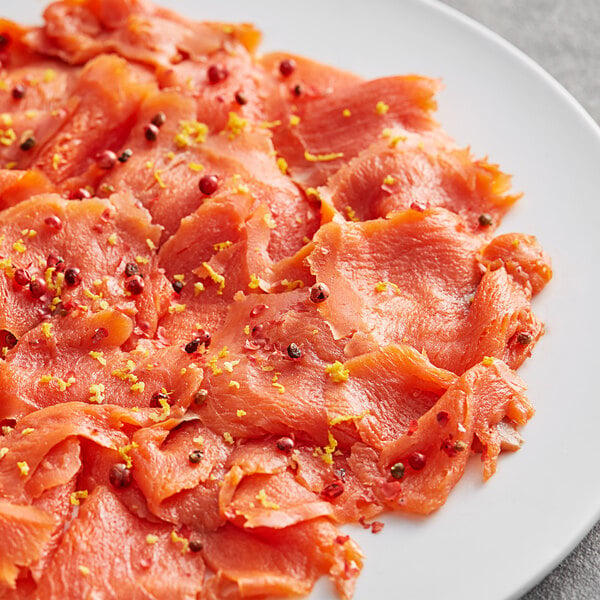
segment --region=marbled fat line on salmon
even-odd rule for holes
[[[208,600],[308,595],[319,578],[328,575],[341,598],[351,598],[365,557],[340,525],[357,522],[377,533],[383,525],[377,518],[388,510],[426,515],[442,507],[474,451],[482,454],[484,480],[494,475],[500,452],[520,448],[519,430],[534,414],[516,369],[529,357],[544,328],[530,304],[552,277],[550,260],[533,235],[495,232],[519,196],[498,166],[457,145],[433,118],[440,82],[416,74],[371,80],[285,52],[258,55],[260,32],[250,24],[196,23],[143,0],[61,0],[46,7],[43,26],[29,28],[0,19],[0,536],[0,597],[8,600],[82,598],[184,598]]]

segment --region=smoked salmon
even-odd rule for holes
[[[516,370],[531,354],[544,329],[531,304],[552,277],[550,259],[533,235],[496,232],[505,214],[520,197],[498,166],[457,145],[434,119],[439,81],[413,74],[370,80],[290,53],[257,54],[261,34],[253,25],[191,21],[145,0],[60,0],[47,6],[41,27],[26,27],[0,19],[0,536],[0,598],[50,600],[87,598],[224,600],[307,596],[320,576],[330,578],[339,597],[350,600],[366,556],[340,526],[357,522],[377,533],[388,511],[426,515],[442,507],[474,453],[481,453],[484,480],[495,474],[501,452],[520,449],[520,429],[535,413]]]

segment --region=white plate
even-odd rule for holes
[[[454,137],[480,155],[486,154],[514,176],[514,188],[526,194],[502,227],[536,234],[554,259],[555,279],[535,302],[535,310],[547,324],[547,333],[520,374],[526,379],[537,414],[523,432],[527,442],[520,452],[501,458],[497,474],[486,485],[481,483],[480,466],[476,460],[440,512],[426,519],[389,518],[382,534],[355,532],[367,556],[366,566],[357,586],[356,600],[403,598],[414,600],[505,600],[519,596],[532,586],[572,548],[600,516],[600,399],[597,392],[599,321],[596,315],[596,296],[600,291],[597,262],[600,258],[600,130],[573,99],[539,67],[498,37],[444,5],[422,0],[305,0],[301,3],[278,0],[230,0],[220,3],[191,0],[165,0],[161,3],[190,17],[253,21],[265,32],[264,49],[288,49],[371,77],[410,71],[443,78],[447,89],[440,95],[439,119]],[[29,22],[39,19],[41,0],[22,0],[1,8],[2,15]],[[320,600],[333,597],[329,584],[320,583],[311,599]]]

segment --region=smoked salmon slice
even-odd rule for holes
[[[471,455],[480,453],[484,480],[496,473],[501,452],[520,449],[522,428],[535,413],[516,370],[532,353],[545,328],[531,304],[552,278],[551,260],[533,234],[497,232],[504,216],[520,197],[497,165],[457,146],[434,119],[439,81],[415,74],[370,80],[290,53],[257,54],[261,34],[253,25],[191,21],[145,0],[60,0],[47,6],[42,26],[28,28],[0,19],[0,536],[0,597],[7,600],[80,598],[224,600],[306,596],[320,577],[329,577],[339,597],[350,600],[365,558],[342,526],[357,523],[377,534],[390,510],[424,516],[440,509],[461,478]]]

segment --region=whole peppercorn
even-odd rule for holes
[[[295,343],[291,343],[287,348],[287,353],[289,357],[293,359],[297,359],[301,358],[302,354],[302,350]]]
[[[126,149],[119,155],[118,160],[119,162],[123,163],[127,162],[132,155],[133,155],[133,151],[130,149]]]
[[[330,293],[329,289],[327,285],[323,283],[317,283],[310,288],[310,301],[317,304],[323,302],[329,298]]]
[[[47,290],[47,286],[45,280],[35,278],[29,283],[29,287],[30,293],[33,298],[40,298],[45,294]]]
[[[216,192],[218,188],[219,183],[218,176],[214,175],[206,175],[201,178],[199,182],[199,188],[201,192],[205,195],[209,196]]]
[[[130,486],[132,482],[132,478],[131,471],[125,464],[121,463],[117,463],[110,468],[109,475],[109,480],[111,485],[116,488],[125,488]]]
[[[426,456],[418,452],[414,452],[409,455],[408,460],[410,466],[415,470],[421,470],[425,467],[426,463]]]
[[[57,231],[62,229],[62,222],[61,220],[58,216],[52,215],[44,219],[44,221],[45,225],[53,229],[57,230]]]
[[[344,491],[344,485],[342,481],[337,480],[329,484],[324,487],[321,493],[322,497],[328,500],[334,499],[341,495]]]
[[[279,450],[283,452],[289,452],[293,449],[295,444],[293,439],[289,437],[282,437],[277,440],[276,445]]]
[[[237,91],[234,97],[237,104],[241,106],[245,105],[248,103],[248,99],[242,91]]]
[[[490,226],[493,224],[493,220],[490,214],[486,213],[481,213],[478,218],[478,221],[481,226],[486,227]]]
[[[191,451],[188,456],[190,462],[194,464],[195,464],[199,463],[202,459],[204,454],[202,450],[197,449],[192,451]]]
[[[20,145],[20,149],[23,151],[28,151],[32,149],[33,149],[36,144],[36,140],[34,136],[28,136]]]
[[[109,150],[105,150],[97,155],[96,160],[97,164],[100,168],[104,170],[108,170],[112,169],[115,165],[117,161],[117,157],[115,153]]]
[[[164,112],[160,111],[152,118],[151,123],[152,124],[159,128],[166,122],[166,116]]]
[[[30,284],[31,278],[29,272],[25,269],[21,268],[15,269],[14,278],[15,281],[18,285],[23,286]]]
[[[26,89],[24,85],[22,84],[17,84],[12,90],[12,96],[15,100],[19,100],[24,98],[26,94]]]
[[[147,125],[146,125],[144,129],[144,135],[147,140],[151,142],[157,141],[159,130],[157,126],[151,123]]]
[[[296,67],[296,63],[294,59],[288,58],[290,59],[284,59],[280,62],[279,66],[279,70],[282,76],[288,77],[295,71]]]
[[[143,293],[145,285],[143,278],[139,275],[133,275],[125,280],[125,288],[130,294],[135,295],[139,295]]]
[[[210,84],[214,85],[222,82],[228,78],[229,72],[223,65],[215,64],[210,66],[207,70],[207,77]]]
[[[399,462],[397,463],[396,463],[390,468],[390,472],[393,478],[398,479],[402,479],[404,476],[405,472],[405,468],[403,463]]]
[[[81,279],[80,270],[77,268],[67,268],[64,274],[65,282],[69,287],[75,287],[81,283]]]
[[[139,274],[139,268],[137,264],[135,263],[128,263],[125,265],[125,269],[124,271],[127,277]]]

